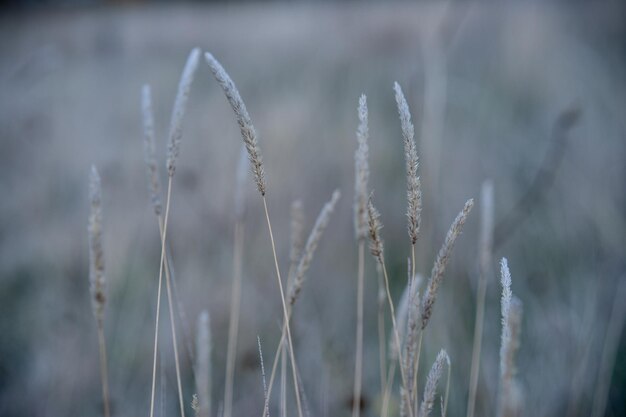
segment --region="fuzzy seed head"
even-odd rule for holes
[[[511,276],[510,271],[508,267],[508,262],[506,258],[502,258],[500,263],[501,269],[501,282],[502,288],[501,305],[502,323],[503,327],[505,327],[508,314],[510,307],[512,297],[511,282]]]
[[[288,298],[290,305],[294,304],[302,288],[305,279],[305,275],[308,270],[314,254],[322,235],[330,221],[330,217],[335,208],[336,204],[340,197],[340,190],[335,190],[332,195],[331,200],[326,203],[320,212],[317,218],[314,226],[307,240],[304,250],[300,259],[294,275],[294,280],[290,289]]]
[[[521,404],[519,400],[521,393],[515,377],[516,373],[515,358],[520,342],[521,325],[522,315],[522,303],[517,297],[513,296],[509,299],[509,304],[506,310],[507,316],[503,318],[502,336],[500,354],[500,367],[499,408],[498,416],[503,417],[512,417],[520,415]]]
[[[367,219],[368,187],[369,173],[368,152],[369,154],[368,143],[368,138],[369,134],[368,125],[368,113],[366,95],[361,95],[358,108],[359,125],[357,131],[357,140],[358,146],[355,155],[355,192],[354,211],[355,233],[357,240],[366,239],[368,230]]]
[[[151,87],[147,84],[142,87],[142,113],[143,117],[144,147],[144,160],[146,165],[148,180],[149,191],[152,205],[156,215],[159,217],[162,211],[161,192],[161,188],[158,169],[156,159],[155,132],[154,125],[154,120],[151,95]]]
[[[368,222],[370,245],[370,251],[373,256],[381,266],[384,262],[383,246],[383,241],[380,235],[380,230],[382,229],[382,225],[380,221],[380,214],[373,204],[371,193],[368,202]]]
[[[451,255],[455,243],[461,232],[467,218],[473,206],[473,199],[469,199],[465,204],[463,209],[457,216],[451,226],[446,236],[444,243],[439,251],[431,273],[431,276],[422,301],[421,320],[422,330],[426,327],[431,316],[433,307],[436,299],[438,289],[442,281],[446,266]]]
[[[247,152],[245,146],[242,145],[237,165],[236,172],[235,197],[235,216],[238,221],[243,221],[246,209],[246,183],[248,174],[247,167]]]
[[[199,62],[200,52],[200,48],[194,48],[189,55],[180,80],[171,118],[169,136],[168,154],[166,164],[169,176],[171,177],[175,174],[176,162],[180,152],[180,144],[182,137],[182,124],[190,92],[191,85],[194,79]]]
[[[290,230],[291,234],[290,239],[291,244],[290,253],[290,261],[293,266],[297,266],[302,255],[305,243],[304,226],[304,212],[303,205],[301,200],[296,200],[292,202],[291,209],[291,223]]]
[[[414,127],[411,121],[411,117],[409,107],[399,84],[396,82],[394,85],[395,95],[402,131],[404,142],[404,148],[406,164],[407,184],[407,209],[408,231],[409,236],[413,245],[416,243],[421,223],[422,198],[421,187],[421,182],[417,173],[419,165],[414,135]]]
[[[438,355],[428,375],[424,391],[423,399],[420,408],[419,417],[427,417],[433,409],[438,381],[440,380],[444,365],[446,364],[450,367],[450,360],[448,355],[445,350],[441,350]]]
[[[265,196],[266,190],[266,183],[262,157],[258,142],[257,134],[244,103],[235,84],[220,63],[210,53],[206,52],[205,58],[216,80],[223,90],[225,95],[235,114],[236,119],[239,126],[244,143],[246,147],[257,187],[262,196]]]

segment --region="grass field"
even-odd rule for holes
[[[358,96],[368,95],[370,184],[381,218],[391,296],[396,304],[405,286],[411,247],[406,228],[406,180],[403,139],[393,91],[394,80],[402,86],[414,120],[423,196],[422,225],[416,247],[415,270],[427,278],[448,228],[469,197],[477,202],[454,249],[422,345],[418,387],[421,395],[427,373],[441,348],[452,360],[448,416],[466,415],[479,270],[481,183],[493,180],[495,232],[486,292],[484,331],[475,415],[496,415],[501,336],[499,258],[508,257],[513,291],[524,304],[520,346],[517,358],[518,379],[523,393],[523,416],[594,416],[606,391],[606,416],[625,415],[626,339],[622,330],[626,313],[619,301],[626,293],[626,42],[626,7],[616,4],[599,6],[449,6],[433,3],[375,5],[312,4],[143,6],[0,14],[0,188],[4,193],[0,209],[0,416],[87,416],[103,414],[97,338],[89,297],[88,182],[91,164],[97,165],[102,181],[103,241],[107,275],[106,336],[112,416],[148,415],[152,372],[154,326],[161,243],[146,184],[141,109],[141,85],[150,83],[155,116],[158,166],[166,180],[165,160],[170,117],[184,60],[194,46],[213,53],[236,82],[258,133],[266,170],[267,194],[279,264],[285,276],[290,260],[290,209],[293,199],[302,200],[306,235],[335,188],[342,192],[309,270],[290,326],[305,400],[311,416],[346,416],[351,414],[354,377],[358,250],[352,225]],[[233,263],[236,174],[242,140],[232,111],[203,57],[191,89],[173,188],[167,237],[181,308],[176,311],[185,411],[192,416],[195,320],[203,309],[210,313],[212,348],[212,416],[217,415],[223,401]],[[264,399],[257,348],[257,334],[262,343],[267,373],[280,337],[283,314],[262,201],[250,177],[245,192],[241,317],[235,365],[233,415],[262,415]],[[367,253],[364,272],[363,416],[381,415],[378,329],[378,278],[375,260]],[[157,376],[157,416],[179,413],[167,302],[163,298]],[[400,375],[396,375],[390,417],[398,414]],[[288,415],[297,415],[292,386],[288,386]],[[270,406],[271,415],[279,415],[278,382]],[[387,337],[392,338],[389,313],[385,318]]]

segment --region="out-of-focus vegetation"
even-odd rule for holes
[[[109,299],[105,318],[113,416],[146,414],[149,406],[153,325],[160,245],[157,225],[150,207],[143,162],[140,101],[142,83],[152,84],[160,159],[164,160],[167,128],[178,79],[186,55],[194,45],[216,54],[236,81],[258,131],[265,158],[269,201],[280,261],[286,265],[289,257],[289,209],[292,199],[303,199],[308,228],[335,187],[344,193],[309,272],[292,324],[296,354],[312,415],[348,416],[351,410],[355,320],[356,256],[352,218],[352,201],[357,99],[367,93],[370,116],[370,180],[381,216],[394,298],[398,298],[405,283],[409,246],[406,231],[404,153],[392,88],[394,80],[401,83],[413,112],[424,192],[423,226],[417,249],[417,271],[427,276],[448,226],[467,198],[479,198],[480,183],[491,177],[495,186],[496,259],[506,255],[513,275],[513,290],[525,304],[518,367],[528,416],[590,415],[614,299],[626,279],[626,110],[625,7],[621,5],[458,5],[405,3],[389,5],[169,5],[0,15],[0,221],[0,415],[80,416],[101,414],[97,337],[89,303],[87,233],[89,165],[98,165],[102,178],[105,251]],[[231,280],[235,170],[242,140],[230,109],[206,65],[201,65],[192,89],[176,177],[168,235],[183,309],[182,332],[191,344],[194,320],[202,309],[210,310],[213,335],[213,415],[222,397]],[[233,416],[262,412],[263,398],[255,340],[260,334],[269,362],[280,334],[281,309],[261,203],[250,180],[247,204],[240,337],[236,368]],[[472,214],[455,249],[423,344],[422,369],[427,369],[443,347],[453,360],[449,416],[464,416],[467,399],[477,279],[479,215]],[[499,287],[494,275],[488,282],[482,364],[478,388],[477,415],[492,415],[496,405],[500,327]],[[374,261],[366,258],[364,415],[374,416],[380,403],[376,322],[377,277]],[[622,331],[610,387],[606,416],[625,415],[626,345]],[[172,416],[177,406],[169,327],[163,325],[164,409]],[[193,388],[187,344],[180,338],[184,391],[190,402]]]

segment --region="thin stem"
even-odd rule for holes
[[[292,369],[298,413],[299,417],[303,417],[299,390],[297,385],[296,364],[293,350],[293,346],[289,322],[289,316],[284,293],[280,272],[272,229],[265,196],[263,194],[263,202],[266,219],[271,241],[271,243],[280,294],[288,340],[291,363],[292,363]],[[269,394],[268,396],[268,402],[269,400]]]
[[[621,278],[615,295],[607,328],[604,339],[603,347],[593,401],[592,408],[592,417],[599,417],[605,414],[611,381],[617,355],[620,340],[626,318],[626,303],[623,302],[626,294],[626,284],[623,278]]]
[[[270,373],[270,377],[268,387],[268,399],[271,395],[271,394],[277,370],[277,364],[281,357],[282,348],[285,342],[286,336],[286,325],[284,322],[281,333],[281,338],[278,344],[273,361],[272,372]],[[288,316],[290,320],[291,314],[291,309],[288,309]]]
[[[357,284],[357,322],[356,341],[355,368],[354,385],[353,402],[352,417],[360,417],[361,390],[362,378],[363,344],[363,326],[364,282],[364,249],[365,251],[364,239],[360,239],[358,247],[358,261]]]
[[[421,354],[422,343],[423,337],[423,330],[420,330],[416,355],[414,363],[413,375],[414,387],[414,396],[415,394],[414,401],[416,411],[419,403],[418,399],[419,395],[418,384],[418,379],[417,379],[419,367],[419,362]]]
[[[390,366],[385,388],[382,405],[382,411],[381,413],[382,417],[387,417],[388,415],[389,402],[395,374],[396,362],[394,361]]]
[[[411,247],[411,279],[412,281],[415,277],[416,269],[415,263],[416,258],[415,253],[415,244],[412,244]]]
[[[104,412],[104,417],[110,417],[109,396],[108,376],[107,365],[107,359],[106,348],[103,325],[103,322],[100,318],[97,323],[98,340],[99,344],[100,358],[100,362],[102,385],[103,400]]]
[[[280,346],[281,346],[281,368],[280,391],[280,417],[286,417],[287,404],[286,403],[286,388],[287,370],[287,366],[286,345],[283,340]]]
[[[286,417],[287,413],[286,384],[287,386],[287,354],[286,352],[287,346],[284,339],[286,331],[283,324],[283,328],[281,332],[281,341],[279,344],[281,365],[280,395],[280,417]],[[290,288],[293,278],[293,274],[297,265],[296,265],[294,260],[292,259],[287,278],[287,288]],[[273,366],[273,371],[275,371],[277,360],[275,359]],[[289,317],[291,317],[291,306],[289,309]],[[279,355],[278,350],[276,355]]]
[[[166,199],[165,221],[163,223],[163,227],[161,227],[162,222],[159,221],[161,240],[161,250],[157,298],[154,345],[152,385],[151,394],[150,417],[154,417],[155,386],[156,380],[156,367],[158,343],[160,308],[161,294],[163,273],[163,269],[165,253],[165,246],[167,231],[167,220],[169,216],[170,198],[171,186],[172,182],[170,176],[168,183],[168,189]]]
[[[170,278],[170,274],[166,274],[166,283],[169,312],[171,327],[172,337],[172,341],[175,359],[175,366],[178,392],[181,414],[182,417],[185,417],[184,408],[184,404],[181,380],[180,371],[180,367],[178,351],[177,344],[176,327],[174,314],[174,310]]]
[[[235,223],[234,240],[233,269],[233,280],[231,294],[231,306],[229,327],[226,368],[224,403],[224,417],[231,417],[232,410],[233,392],[235,361],[236,356],[240,309],[241,295],[242,264],[243,260],[244,225],[240,219]]]
[[[413,388],[412,386],[414,397],[414,409],[417,410],[419,402],[418,401],[418,378],[417,380],[419,365],[419,361],[421,353],[422,339],[423,335],[423,331],[420,330],[419,334],[419,338],[417,351],[413,365]],[[415,246],[414,242],[411,246],[411,280],[415,280],[415,268],[416,270],[415,261]],[[408,395],[411,395],[410,391]]]
[[[381,393],[384,393],[386,389],[386,383],[385,376],[387,375],[386,364],[386,333],[385,329],[384,308],[384,299],[382,299],[382,303],[379,298],[378,315],[378,328],[379,350],[379,359],[381,386]],[[382,282],[382,272],[380,272],[380,268],[378,267],[379,276],[378,279]]]
[[[480,357],[481,353],[485,302],[487,277],[486,276],[486,271],[481,270],[477,296],[477,307],[475,320],[473,348],[470,377],[470,383],[467,410],[467,417],[474,417],[477,389],[480,366]]]
[[[396,347],[397,351],[401,352],[401,346],[400,339],[396,322],[395,317],[395,310],[391,296],[389,286],[389,281],[384,259],[381,259],[382,266],[386,293],[390,309],[391,316],[394,336],[395,337]],[[402,382],[405,388],[407,388],[407,381],[404,369],[401,362],[402,360],[402,355],[399,352],[398,358],[399,365]],[[413,411],[412,412],[413,407],[410,400],[407,403],[409,407],[409,416],[414,416]]]

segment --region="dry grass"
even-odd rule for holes
[[[200,65],[185,114],[183,151],[177,159],[166,237],[154,227],[149,200],[162,215],[166,204],[164,191],[146,193],[140,154],[140,128],[136,93],[149,80],[154,92],[154,119],[145,132],[155,137],[151,171],[165,174],[167,119],[176,91],[175,81],[189,44],[177,39],[153,55],[147,47],[166,38],[148,30],[153,40],[145,45],[141,19],[119,26],[119,49],[105,41],[107,65],[96,65],[97,54],[71,59],[72,50],[92,51],[82,40],[62,47],[68,65],[37,80],[39,57],[5,83],[7,95],[18,99],[3,105],[3,185],[15,193],[0,209],[4,218],[3,275],[1,308],[6,338],[0,346],[8,382],[0,397],[10,412],[19,401],[25,413],[73,416],[102,413],[96,338],[87,338],[82,315],[87,309],[86,244],[70,237],[84,236],[85,198],[80,198],[89,161],[96,162],[103,178],[105,223],[103,248],[107,256],[107,303],[100,344],[108,347],[111,415],[147,414],[153,328],[158,252],[164,245],[163,281],[171,271],[173,303],[179,293],[183,313],[195,318],[202,309],[210,309],[215,341],[211,415],[222,415],[224,392],[231,385],[231,415],[261,414],[264,405],[253,338],[259,333],[271,354],[280,347],[280,396],[276,386],[268,404],[271,414],[296,415],[295,392],[300,393],[302,414],[346,416],[354,409],[364,417],[399,414],[401,375],[390,376],[391,365],[411,368],[408,351],[421,356],[407,373],[407,414],[418,416],[428,371],[440,348],[448,352],[453,364],[448,415],[468,413],[467,389],[475,393],[475,415],[498,414],[498,397],[519,399],[516,385],[523,388],[525,414],[551,415],[615,414],[615,386],[623,361],[619,342],[623,324],[616,282],[623,275],[622,234],[622,130],[613,113],[621,104],[621,60],[608,60],[573,16],[565,33],[554,15],[511,14],[498,24],[479,9],[473,9],[456,34],[436,34],[446,42],[444,104],[444,117],[424,110],[423,61],[414,56],[416,15],[407,13],[359,14],[360,28],[342,24],[349,37],[330,30],[329,17],[318,12],[315,30],[290,10],[288,27],[249,11],[247,15],[265,23],[266,32],[250,29],[259,49],[250,48],[240,34],[218,38],[225,25],[238,28],[245,16],[216,11],[202,35],[193,27],[201,14],[186,17],[190,31],[178,31],[184,39],[216,39],[210,46],[228,64],[261,134],[275,249],[271,263],[260,198],[240,205],[236,181],[240,131],[205,65]],[[426,329],[400,338],[400,349],[392,363],[386,348],[395,344],[383,269],[367,258],[363,262],[363,309],[359,308],[359,249],[352,232],[351,200],[356,100],[364,89],[369,99],[371,186],[385,226],[385,263],[391,300],[396,304],[407,277],[428,273],[450,221],[468,197],[477,193],[484,178],[494,178],[493,223],[500,224],[516,206],[552,148],[551,125],[574,95],[585,114],[555,149],[562,154],[549,186],[511,233],[499,237],[490,257],[511,256],[515,294],[524,301],[524,322],[513,387],[499,394],[497,286],[491,276],[478,216],[471,215],[449,261]],[[309,229],[319,206],[337,186],[345,193],[317,250],[290,320],[293,348],[279,341],[286,322],[272,272],[279,264],[287,301],[300,251],[289,257],[289,202],[301,198]],[[413,250],[407,236],[402,122],[398,123],[391,80],[399,79],[412,112],[424,195],[420,234]],[[181,391],[176,382],[172,331],[161,317],[158,343],[162,363],[156,373],[155,414],[180,414],[181,396],[187,413],[194,390],[196,359],[179,349]],[[190,345],[184,315],[172,307],[179,348]],[[357,356],[359,311],[363,311],[362,360]],[[438,141],[440,160],[434,161],[423,141]],[[87,105],[86,97],[104,97],[115,106]],[[396,318],[399,335],[411,333],[397,316],[406,315],[398,305]],[[25,175],[33,166],[55,175]],[[175,288],[172,260],[176,260],[179,288]],[[33,359],[27,368],[15,351]],[[533,21],[532,36],[520,28]],[[22,47],[37,39],[20,36]],[[433,13],[419,9],[427,24]],[[238,298],[235,275],[240,275],[241,292]],[[432,412],[438,415],[441,407],[437,397]],[[420,301],[429,292],[419,284]],[[40,335],[36,344],[28,341],[31,333]],[[45,223],[32,215],[47,212]],[[245,224],[245,235],[239,231],[238,218]],[[128,77],[110,77],[127,69]],[[42,24],[47,39],[56,39]],[[436,396],[444,391],[441,378]],[[109,18],[120,25],[118,13]],[[176,18],[170,27],[182,27]]]

